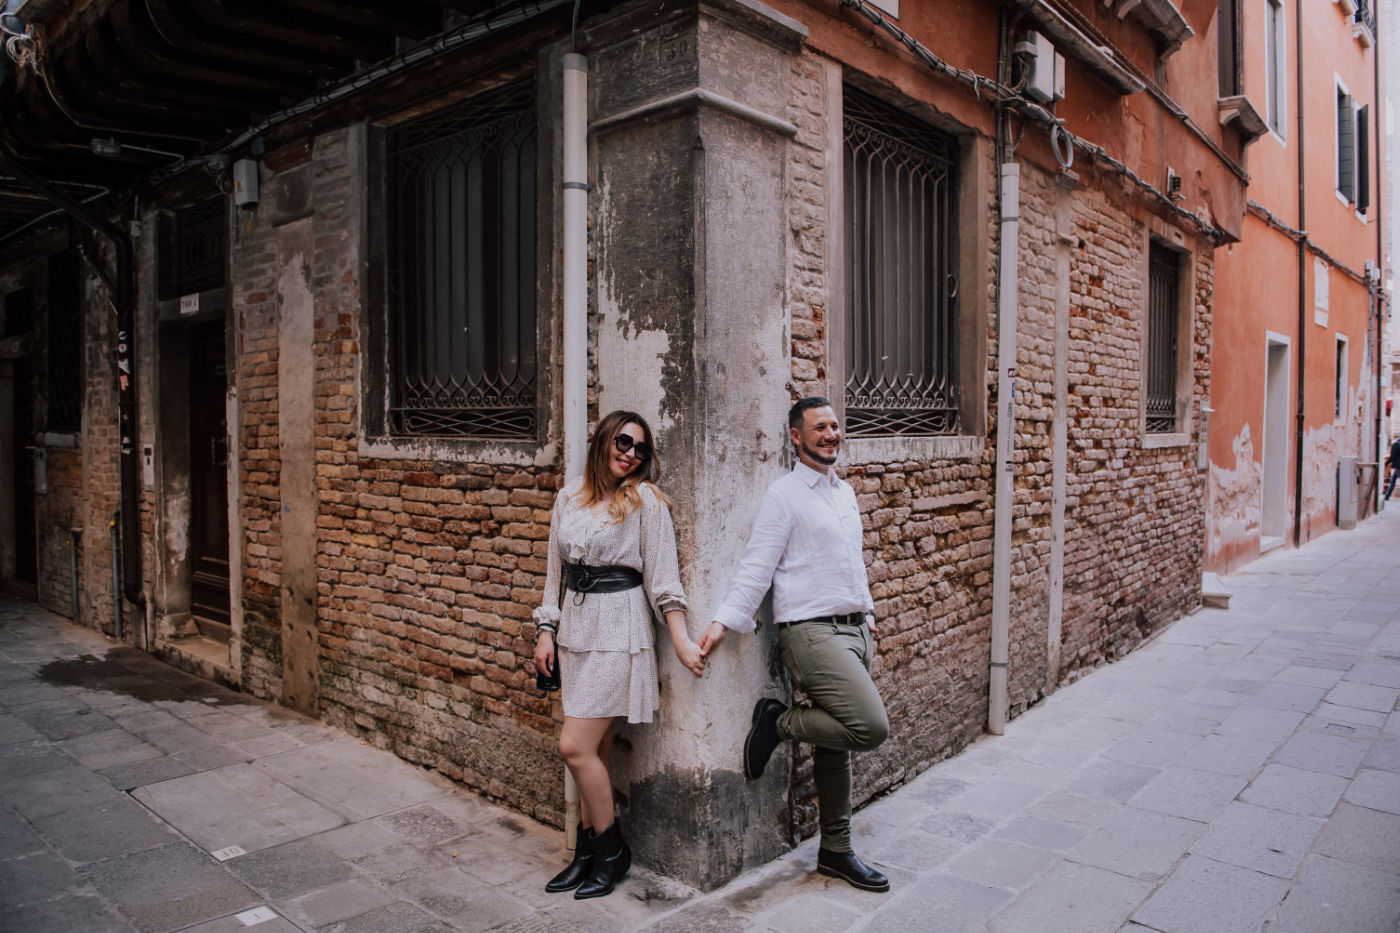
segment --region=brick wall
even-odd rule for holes
[[[503,467],[481,462],[368,456],[362,452],[359,380],[367,377],[372,336],[362,332],[361,254],[346,226],[357,223],[347,191],[365,180],[355,176],[345,132],[319,137],[312,157],[313,253],[307,258],[315,304],[315,383],[319,706],[326,721],[541,819],[562,824],[562,780],[554,746],[557,706],[535,690],[530,666],[535,634],[530,615],[543,588],[550,509],[560,477],[554,469]],[[240,511],[244,535],[242,668],[244,689],[264,697],[280,695],[282,666],[279,591],[282,548],[279,487],[277,278],[282,273],[271,218],[260,211],[240,237],[234,286],[237,333],[236,360],[241,410]],[[279,185],[276,176],[263,178],[267,192]]]
[[[237,458],[238,512],[242,537],[242,567],[230,567],[231,576],[241,575],[242,625],[234,648],[240,652],[241,688],[258,697],[281,697],[282,647],[280,617],[281,503],[279,487],[280,466],[278,420],[278,336],[279,314],[276,286],[279,271],[275,232],[268,213],[241,214],[236,221],[240,231],[232,246],[231,275],[234,353],[232,378],[237,382],[239,436],[229,456]]]
[[[1070,246],[1068,437],[1061,683],[1126,652],[1155,629],[1193,609],[1199,602],[1204,491],[1193,445],[1144,450],[1140,417],[1141,341],[1145,231],[1117,184],[1085,169],[1083,186],[1073,195],[1075,243]],[[990,414],[981,455],[973,459],[858,464],[845,470],[864,514],[868,575],[879,621],[875,676],[891,717],[892,736],[880,749],[857,757],[854,795],[859,802],[899,784],[974,741],[986,724],[992,596],[994,422]],[[1022,161],[1015,460],[1010,614],[1009,701],[1013,716],[1044,696],[1047,682],[1052,528],[1058,185],[1049,175]],[[825,142],[827,103],[818,59],[797,58],[787,116],[799,129],[789,154],[789,308],[792,331],[792,397],[841,391],[828,381],[826,197]],[[1207,245],[1194,254],[1194,402],[1207,396],[1212,255]],[[800,755],[794,765],[794,830],[804,836],[816,830],[810,755]],[[987,412],[995,412],[997,335],[994,320],[987,335]],[[996,237],[994,216],[966,235]]]
[[[114,322],[107,288],[92,270],[95,261],[110,269],[113,257],[105,242],[80,232],[73,234],[82,244],[80,299],[84,310],[82,385],[80,399],[84,416],[73,446],[47,445],[45,470],[48,492],[36,497],[36,513],[40,604],[63,616],[72,616],[71,582],[74,541],[71,528],[84,530],[77,544],[78,614],[76,623],[114,634],[114,602],[111,571],[110,521],[120,502],[117,396],[114,375]],[[42,396],[46,387],[47,341],[43,336],[47,321],[41,313],[35,348],[35,388]],[[137,617],[135,607],[124,604],[124,637],[130,642]],[[46,279],[45,259],[35,260],[34,279],[41,284]],[[150,540],[149,513],[142,534]],[[42,430],[45,426],[40,419],[35,426]]]

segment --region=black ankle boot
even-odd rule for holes
[[[556,893],[567,891],[576,888],[589,876],[593,861],[593,850],[590,836],[591,830],[586,830],[580,822],[576,834],[576,845],[572,861],[567,867],[551,879],[546,885],[547,892]]]
[[[631,852],[622,836],[619,822],[615,820],[602,834],[590,830],[593,857],[590,875],[573,894],[577,900],[604,896],[612,892],[616,883],[622,879],[630,867]]]

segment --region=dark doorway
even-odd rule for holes
[[[226,393],[227,389],[224,326],[222,322],[197,326],[192,329],[189,373],[190,451],[190,509],[191,611],[202,634],[227,642],[230,634],[230,601],[228,553]]]
[[[10,374],[12,379],[13,411],[12,462],[8,465],[15,481],[11,490],[14,521],[14,578],[29,584],[37,584],[37,553],[34,409],[34,382],[32,357],[26,354],[10,360]],[[0,321],[0,338],[33,333],[33,292],[27,288],[13,292],[6,296]]]
[[[15,434],[13,474],[16,478],[14,493],[16,578],[32,584],[37,584],[37,569],[36,496],[34,450],[34,394],[32,357],[24,356],[13,361],[14,387],[14,418]]]

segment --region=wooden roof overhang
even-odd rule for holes
[[[0,258],[6,242],[53,211],[53,205],[22,184],[6,166],[18,165],[71,198],[84,199],[102,191],[138,190],[146,179],[168,173],[184,161],[223,150],[268,118],[477,20],[520,22],[502,35],[529,33],[535,41],[543,28],[557,35],[568,28],[572,3],[481,0],[44,0],[31,0],[19,8],[19,18],[36,27],[36,65],[22,66],[0,52]],[[338,104],[337,119],[350,120],[369,94]],[[586,12],[609,4],[596,0],[583,3]],[[119,146],[93,145],[109,138]],[[402,77],[387,84],[404,87]]]

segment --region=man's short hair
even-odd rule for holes
[[[804,412],[810,409],[825,407],[831,407],[831,402],[823,396],[809,396],[798,400],[789,410],[789,427],[799,429],[803,426]]]

